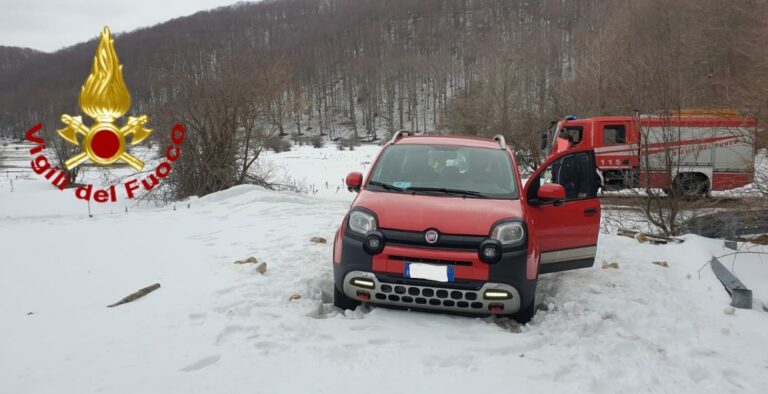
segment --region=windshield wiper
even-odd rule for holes
[[[405,190],[406,189],[402,188],[385,183],[372,180],[368,182],[369,185],[376,186],[383,188],[386,190],[398,191],[401,192]]]
[[[432,187],[408,187],[405,191],[426,192],[438,192],[446,194],[456,194],[476,197],[487,198],[487,196],[479,192],[457,189],[452,189]]]

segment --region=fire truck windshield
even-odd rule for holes
[[[561,129],[561,131],[571,135],[574,141],[574,145],[577,145],[581,143],[583,136],[583,127],[581,126],[564,125]]]

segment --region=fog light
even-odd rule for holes
[[[479,250],[479,256],[480,260],[488,264],[493,264],[497,263],[501,260],[502,254],[502,247],[501,243],[497,240],[491,239],[485,239],[481,244]]]
[[[350,282],[353,286],[369,289],[373,289],[375,288],[375,284],[373,280],[364,278],[353,278]]]
[[[511,298],[511,294],[509,292],[502,290],[488,290],[484,292],[484,299],[490,300],[509,299]]]
[[[363,247],[366,252],[370,254],[377,254],[382,252],[384,247],[384,235],[379,231],[371,231],[366,234],[365,239],[363,243]]]

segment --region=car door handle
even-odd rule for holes
[[[592,207],[590,208],[585,208],[584,211],[584,215],[587,216],[594,216],[597,212],[597,208]]]

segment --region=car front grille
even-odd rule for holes
[[[476,251],[479,247],[481,243],[487,237],[483,236],[476,236],[445,234],[440,234],[436,243],[432,244],[426,242],[424,232],[407,231],[387,229],[380,229],[385,237],[388,244],[417,247],[472,251]]]
[[[453,307],[465,309],[483,310],[484,303],[477,300],[481,298],[477,291],[463,291],[452,289],[447,289],[408,285],[401,285],[381,284],[378,292],[374,293],[374,299],[378,301],[387,301],[405,304],[439,306],[454,308]]]
[[[417,257],[398,256],[394,255],[389,255],[387,259],[414,263],[425,263],[430,264],[445,265],[472,266],[472,262],[470,261],[453,260],[441,259],[433,259]]]

